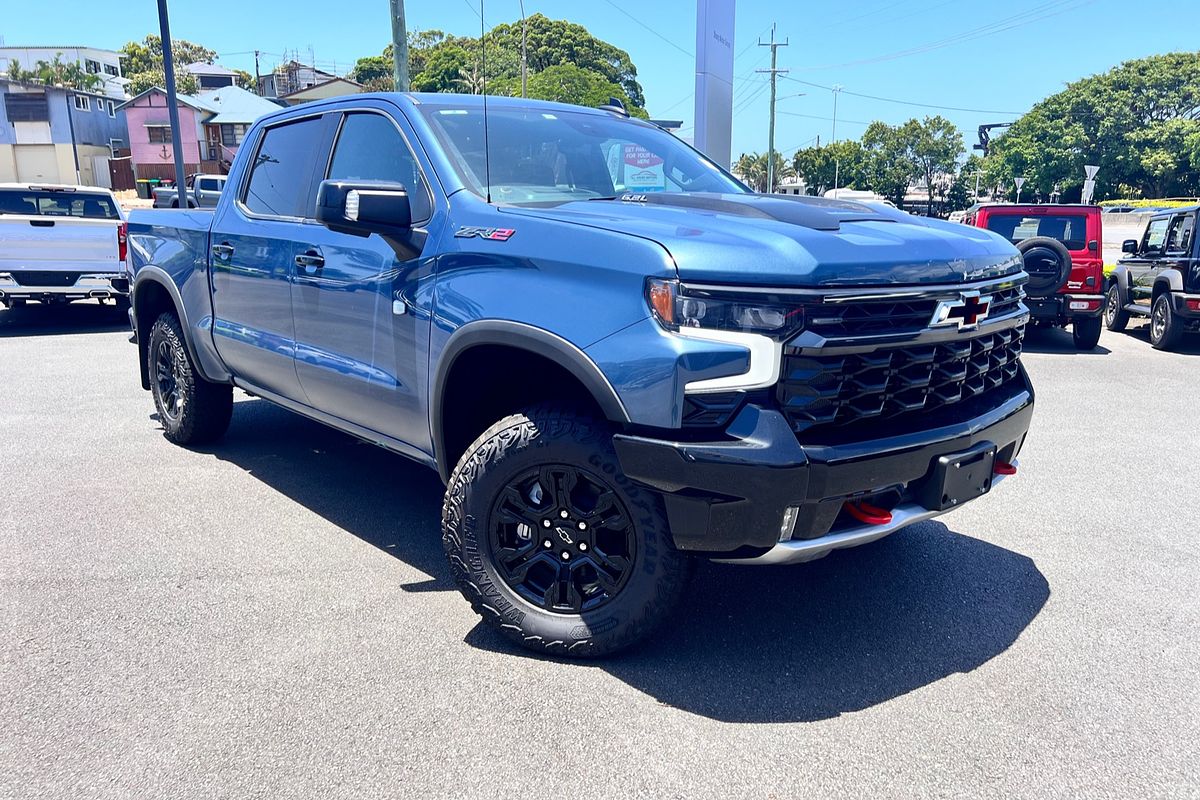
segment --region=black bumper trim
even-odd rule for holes
[[[728,427],[729,441],[696,443],[671,441],[624,434],[614,435],[614,446],[626,476],[662,494],[676,546],[684,550],[729,554],[741,548],[770,548],[778,542],[784,509],[797,505],[800,510],[792,538],[805,539],[823,535],[830,530],[845,498],[904,486],[911,495],[930,474],[937,458],[987,441],[997,445],[1000,460],[1014,460],[1028,431],[1034,403],[1033,391],[1023,373],[1004,400],[991,410],[976,417],[935,428],[865,441],[802,446],[780,411],[747,404]]]

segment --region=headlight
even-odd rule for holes
[[[702,289],[684,286],[673,280],[649,279],[647,283],[647,301],[659,323],[669,329],[696,328],[760,334],[779,340],[787,338],[801,330],[804,324],[804,309],[794,301],[773,293],[739,292],[735,289]]]

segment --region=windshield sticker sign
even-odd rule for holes
[[[626,189],[632,192],[644,192],[663,191],[665,187],[664,163],[662,158],[637,144],[625,144],[623,153],[624,181]]]

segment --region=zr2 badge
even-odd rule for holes
[[[457,238],[478,238],[496,241],[508,241],[515,233],[515,229],[466,226],[458,228],[454,235]]]

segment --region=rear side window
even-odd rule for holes
[[[268,128],[251,166],[243,203],[251,212],[262,215],[288,217],[305,217],[312,203],[309,193],[313,162],[321,137],[321,117],[315,117]]]
[[[207,191],[218,191],[220,187],[218,179],[208,178],[202,178],[199,182],[199,189]]]
[[[1194,225],[1194,215],[1190,213],[1174,217],[1167,238],[1165,251],[1175,253],[1185,253],[1190,252],[1192,244]]]
[[[116,220],[120,218],[115,205],[109,196],[74,192],[54,192],[31,190],[5,189],[0,191],[0,214],[12,214],[42,216],[67,216],[92,219],[105,219]]]
[[[403,183],[408,192],[412,221],[417,222],[428,219],[431,214],[431,203],[421,171],[409,147],[391,119],[376,113],[347,113],[336,144],[327,178],[337,180],[373,180]]]
[[[1087,216],[1083,213],[1039,216],[1004,215],[989,215],[987,219],[987,229],[1002,235],[1014,244],[1035,237],[1049,237],[1061,242],[1069,251],[1085,250],[1087,243]]]

